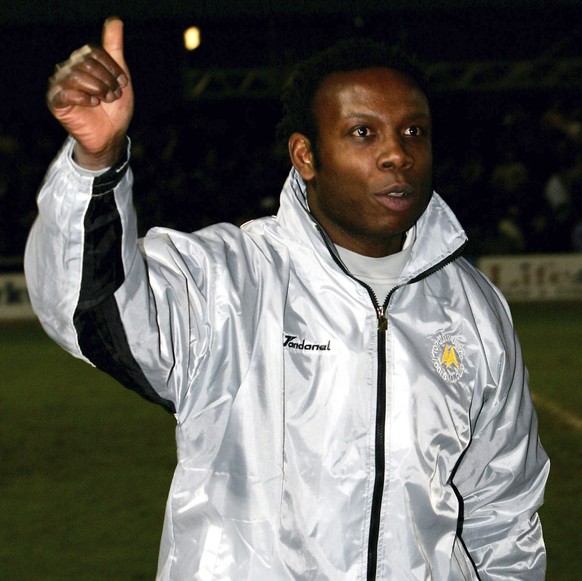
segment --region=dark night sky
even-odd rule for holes
[[[342,36],[363,35],[387,40],[396,39],[426,62],[533,58],[552,51],[571,56],[581,56],[582,3],[564,0],[549,2],[460,1],[438,2],[427,0],[382,2],[361,0],[348,2],[329,1],[307,2],[206,0],[197,2],[174,0],[156,3],[143,0],[68,3],[31,0],[11,3],[4,0],[0,15],[0,123],[44,114],[43,95],[47,79],[56,63],[67,58],[71,51],[88,41],[98,39],[101,23],[108,14],[116,13],[126,20],[126,44],[127,58],[144,102],[153,107],[168,99],[180,99],[180,69],[186,65],[203,68],[214,67],[288,65]],[[181,48],[181,31],[189,24],[200,24],[203,34],[203,47],[194,54],[188,54]]]
[[[462,66],[475,61],[539,61],[544,57],[582,57],[582,1],[529,2],[493,0],[469,1],[401,0],[301,1],[165,0],[161,2],[134,0],[63,2],[0,0],[0,134],[17,135],[23,145],[17,163],[43,172],[64,134],[43,103],[47,80],[57,63],[65,60],[72,51],[88,42],[98,41],[103,20],[114,13],[125,20],[126,58],[132,72],[136,94],[136,115],[132,129],[153,128],[153,137],[164,143],[162,128],[168,125],[183,126],[188,119],[202,120],[200,143],[205,144],[205,132],[215,133],[222,125],[228,125],[228,150],[242,154],[240,143],[271,143],[280,113],[277,100],[246,102],[242,99],[201,103],[185,102],[182,96],[182,74],[185,67],[200,69],[287,67],[341,37],[367,36],[386,41],[395,40],[425,63],[456,63]],[[505,93],[439,93],[435,108],[435,148],[444,159],[465,154],[476,129],[495,127],[497,116],[517,105],[525,104],[535,116],[560,96],[560,87],[551,86],[542,90]],[[29,216],[37,186],[36,176],[13,201],[13,216]],[[201,26],[203,42],[201,49],[189,54],[182,47],[182,31],[192,23]],[[20,251],[28,225],[15,228],[20,239],[10,239],[15,254]],[[480,143],[480,151],[493,155],[494,149]],[[575,88],[573,96],[577,104],[580,90]]]

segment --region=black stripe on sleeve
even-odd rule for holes
[[[121,253],[122,231],[121,221],[113,193],[114,188],[123,176],[125,169],[119,170],[114,167],[94,180],[93,195],[84,219],[85,234],[82,278],[78,304],[74,317],[74,323],[82,353],[96,366],[147,400],[160,405],[171,413],[175,413],[175,406],[171,401],[160,397],[148,381],[131,351],[119,310],[113,294],[123,283],[125,276]]]
[[[82,275],[82,279],[79,297],[78,308],[88,308],[100,302],[106,297],[113,294],[122,284],[125,278],[121,249],[122,237],[122,227],[113,192],[93,197],[87,210],[84,221],[84,241]]]
[[[74,320],[80,346],[83,353],[94,365],[114,378],[127,388],[134,391],[147,400],[160,405],[169,412],[175,413],[175,406],[171,401],[160,397],[148,381],[136,360],[131,352],[123,326],[117,304],[113,294],[98,305],[87,310],[77,309]]]

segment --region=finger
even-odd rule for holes
[[[123,23],[118,17],[111,17],[106,20],[103,27],[102,38],[102,44],[103,48],[111,57],[123,70],[126,75],[129,76],[128,68],[124,58],[123,35]],[[126,79],[120,79],[120,85],[125,86],[121,83],[126,81]]]
[[[109,103],[121,97],[122,89],[114,75],[98,61],[91,58],[73,65],[70,60],[62,66],[57,67],[56,73],[49,81],[49,88],[47,94],[47,101],[49,105],[58,108],[71,105],[88,105],[93,106],[102,101]],[[84,93],[88,98],[79,100],[78,93]],[[73,101],[68,100],[69,95],[73,95]]]
[[[58,85],[54,85],[47,93],[47,101],[51,109],[64,109],[74,106],[93,107],[97,106],[101,102],[99,98],[86,92],[73,89],[64,89]]]
[[[85,70],[94,74],[113,87],[119,86],[124,87],[127,83],[127,79],[124,69],[106,51],[99,47],[91,47],[88,45],[74,52],[65,64],[69,69],[75,67]]]
[[[107,54],[101,51],[92,53],[83,60],[75,64],[71,65],[67,74],[68,80],[72,85],[85,86],[90,90],[97,92],[104,90],[114,91],[120,88],[118,80],[119,75],[122,74],[122,70],[115,62],[111,60]],[[60,72],[61,71],[57,71],[57,77],[60,81]]]
[[[102,63],[98,58],[87,58],[82,61],[72,58],[67,61],[55,67],[55,72],[51,79],[52,82],[64,84],[77,83],[81,79],[93,77],[112,88],[116,88],[118,84],[116,77],[120,69],[114,67],[113,71]]]
[[[92,51],[91,45],[85,45],[73,52],[69,58],[68,63],[72,65],[76,64],[84,60],[86,56],[88,56]]]

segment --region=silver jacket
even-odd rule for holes
[[[40,213],[29,238],[25,267],[32,303],[47,333],[74,355],[97,365],[143,396],[176,414],[178,461],[167,504],[157,580],[224,580],[542,580],[545,572],[545,550],[538,515],[550,463],[538,441],[537,426],[520,349],[505,301],[479,271],[459,256],[466,237],[453,214],[436,192],[417,224],[417,238],[399,284],[382,306],[367,287],[350,276],[306,207],[304,183],[294,170],[284,184],[278,216],[254,220],[240,229],[224,223],[189,234],[156,227],[138,244],[131,194],[132,177],[126,161],[99,177],[83,174],[70,161],[70,140],[50,169],[39,197]]]

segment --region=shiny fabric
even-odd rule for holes
[[[538,441],[536,420],[519,347],[505,300],[477,270],[462,258],[440,267],[465,241],[465,235],[448,207],[436,193],[417,225],[417,238],[397,289],[388,303],[385,354],[378,354],[377,314],[368,290],[344,272],[306,208],[304,184],[293,170],[283,189],[278,216],[251,221],[241,229],[220,224],[189,235],[157,227],[137,246],[129,171],[113,191],[123,227],[122,258],[126,277],[114,295],[132,354],[156,392],[176,408],[178,461],[168,498],[157,577],[159,581],[212,580],[367,580],[367,551],[372,509],[381,511],[376,576],[377,580],[543,580],[546,555],[537,513],[550,465]],[[79,346],[73,321],[81,283],[83,255],[83,217],[91,199],[93,178],[72,167],[69,142],[51,168],[39,197],[40,215],[32,231],[26,253],[26,271],[32,303],[47,332],[74,355],[86,359]],[[386,357],[385,477],[381,503],[372,507],[379,356]]]

